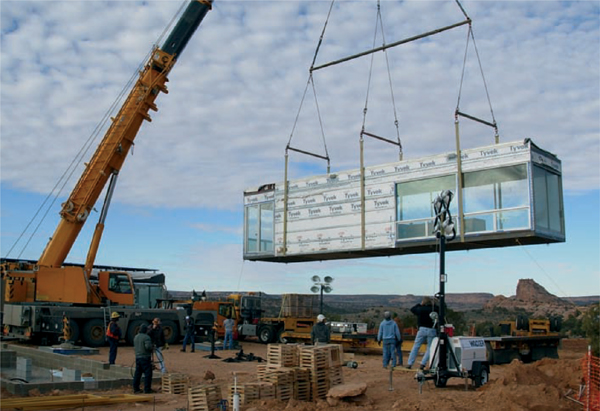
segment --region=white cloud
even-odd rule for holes
[[[159,96],[152,123],[144,123],[122,171],[113,203],[121,207],[241,211],[243,189],[284,179],[284,154],[308,76],[308,70],[329,9],[330,1],[216,1],[170,75],[169,94]],[[0,5],[2,23],[0,133],[2,187],[47,194],[146,55],[180,4],[170,1],[1,1]],[[477,44],[502,142],[531,137],[537,145],[555,154],[563,161],[565,189],[575,193],[599,189],[600,127],[600,10],[597,2],[520,1],[514,2],[464,1],[463,5],[472,18]],[[466,26],[388,50],[401,137],[406,159],[454,150],[454,117],[466,40]],[[359,167],[358,142],[366,94],[370,56],[314,72],[320,111],[333,171]],[[375,2],[336,2],[317,60],[317,65],[372,48],[376,12]],[[382,11],[388,43],[461,21],[464,17],[453,1],[383,1]],[[395,132],[384,54],[374,55],[374,70],[366,126],[376,134],[394,138]],[[488,120],[491,116],[471,43],[460,109]],[[308,92],[291,144],[320,154],[324,151],[312,92]],[[493,130],[461,120],[462,148],[493,144]],[[367,140],[366,163],[372,165],[397,160],[397,149]],[[294,153],[290,155],[291,179],[325,169],[325,164]],[[276,283],[282,266],[270,265],[264,274],[252,273]],[[225,225],[196,222],[203,231],[229,231]],[[285,266],[285,275],[293,277],[313,266]],[[233,273],[239,273],[242,251],[236,250],[240,258],[228,258]],[[222,263],[209,259],[209,268]]]

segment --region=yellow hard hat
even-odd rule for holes
[[[111,316],[112,319],[116,318],[120,318],[120,316],[117,312],[113,312]]]

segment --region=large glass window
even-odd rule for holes
[[[465,224],[465,233],[473,232],[496,231],[530,228],[529,213],[529,189],[527,169],[526,163],[518,165],[465,173],[463,188],[463,208]]]
[[[444,190],[450,190],[456,193],[456,180],[454,175],[445,176],[401,183],[397,184],[397,240],[432,236],[433,219],[434,215],[433,206],[433,202],[438,195]],[[457,210],[456,201],[451,202],[451,214],[456,215]]]
[[[264,204],[251,205],[246,207],[246,231],[246,253],[271,252],[273,251],[274,222],[273,203],[262,203]]]
[[[245,231],[247,236],[246,241],[246,253],[253,253],[258,251],[259,237],[259,207],[260,206],[256,205],[246,207],[246,229]]]
[[[564,235],[563,206],[561,192],[561,180],[559,176],[535,165],[533,168],[534,180],[534,205],[536,228],[558,232]]]

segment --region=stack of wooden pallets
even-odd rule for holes
[[[267,365],[266,373],[264,377],[263,381],[272,383],[275,388],[275,398],[284,401],[288,400],[294,396],[294,381],[295,373],[293,368],[285,367],[271,367]]]
[[[249,383],[237,384],[238,385],[231,384],[229,387],[229,404],[234,404],[234,395],[236,391],[239,395],[240,399],[240,405],[244,405],[248,402],[255,400],[260,399],[260,386],[258,382],[247,382]]]
[[[318,399],[325,399],[328,392],[331,386],[330,379],[330,351],[327,346],[308,346],[300,348],[300,367],[309,370],[310,374],[311,394],[311,400],[314,401]]]
[[[257,369],[258,380],[269,382],[275,386],[276,398],[283,400],[291,398],[304,401],[313,401],[317,399],[325,399],[330,387],[343,383],[343,351],[341,346],[332,344],[319,346],[278,345],[270,344],[267,351],[267,364],[258,364]]]
[[[310,370],[303,368],[295,368],[294,399],[302,401],[311,401],[311,379]]]
[[[185,394],[187,391],[189,383],[189,379],[186,375],[182,374],[164,374],[162,377],[162,392],[168,394]]]
[[[188,392],[189,404],[189,411],[211,411],[218,410],[221,399],[221,391],[219,386],[210,384],[212,385],[202,385],[189,388]]]

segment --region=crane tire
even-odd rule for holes
[[[127,329],[126,336],[126,340],[129,345],[133,345],[133,341],[139,330],[143,325],[149,326],[149,322],[145,320],[135,320],[130,323]]]
[[[89,320],[84,324],[81,335],[81,339],[86,346],[95,348],[99,347],[104,346],[106,341],[105,336],[105,325],[102,319],[97,318]]]
[[[179,338],[179,329],[174,321],[170,320],[162,320],[162,326],[166,344],[172,345],[178,342]]]
[[[80,328],[78,324],[75,320],[71,319],[69,319],[70,337],[69,341],[73,342],[75,344],[79,340],[80,336]]]

